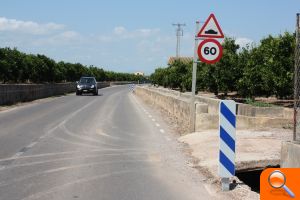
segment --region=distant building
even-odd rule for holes
[[[193,61],[193,57],[178,57],[180,58],[174,57],[170,57],[168,63],[168,65],[172,65],[175,61],[175,60],[179,60],[184,63],[187,64]]]
[[[142,72],[136,72],[133,74],[137,75],[144,76],[144,73]]]

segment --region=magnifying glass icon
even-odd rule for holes
[[[274,171],[269,175],[268,180],[268,181],[271,186],[272,187],[276,189],[282,188],[291,196],[289,197],[295,198],[295,194],[285,185],[286,181],[286,177],[280,170],[276,170]]]

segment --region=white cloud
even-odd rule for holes
[[[76,39],[80,36],[79,33],[78,33],[74,31],[64,31],[66,32],[62,32],[61,34],[57,35],[61,38],[69,40]]]
[[[115,27],[114,30],[114,34],[119,35],[121,35],[127,32],[125,28],[121,26],[117,26],[119,27]]]
[[[101,35],[97,37],[97,40],[101,42],[111,42],[113,39],[111,36]]]
[[[154,29],[138,29],[132,33],[134,34],[132,35],[144,37],[148,37],[156,35],[160,32],[160,29],[156,28]]]
[[[236,38],[235,43],[239,45],[241,47],[239,48],[246,47],[247,45],[251,45],[253,42],[254,41],[248,38],[239,37],[241,38]]]
[[[114,28],[113,33],[119,37],[119,38],[123,39],[127,39],[144,38],[151,37],[159,34],[160,30],[161,29],[156,28],[152,29],[145,29],[147,28],[138,29],[130,31],[126,29],[126,28],[122,26],[119,26]]]
[[[66,31],[50,36],[43,38],[36,39],[33,43],[35,45],[39,46],[52,45],[57,46],[73,44],[78,44],[84,40],[84,38],[78,33],[74,31]]]
[[[65,26],[61,24],[52,23],[40,24],[35,22],[29,21],[25,21],[13,19],[8,19],[4,17],[0,17],[0,31],[6,31],[19,32],[37,35],[40,35],[52,33],[54,31],[60,30],[64,29]]]
[[[92,33],[86,34],[67,29],[65,25],[52,23],[45,23],[43,24],[31,21],[26,21],[11,19],[0,17],[0,46],[17,47],[21,50],[25,50],[25,52],[30,52],[43,53],[55,59],[76,62],[81,62],[85,64],[103,65],[110,66],[110,69],[125,71],[117,67],[128,66],[133,66],[139,63],[139,68],[143,66],[146,67],[143,71],[150,71],[152,66],[165,65],[169,56],[175,54],[176,36],[172,33],[164,33],[158,28],[147,28],[143,27],[138,29],[128,29],[123,26],[118,26],[110,30],[109,33],[97,34]],[[193,38],[186,34],[182,39],[182,55],[194,52],[188,48],[193,44]]]
[[[167,48],[168,48],[174,43],[169,43],[169,41],[167,40],[162,40],[161,37],[156,37],[158,38],[150,39],[144,39],[139,41],[136,46],[137,52],[141,54],[146,55],[152,54],[159,55],[165,53]],[[167,38],[169,37],[165,37],[163,38]]]

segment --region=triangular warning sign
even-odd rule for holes
[[[197,36],[197,37],[212,38],[224,38],[224,35],[222,31],[214,14],[211,14],[206,21]]]

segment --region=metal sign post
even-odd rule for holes
[[[197,60],[199,55],[200,60],[208,64],[212,64],[218,62],[222,56],[222,48],[218,41],[211,39],[206,41],[206,38],[224,38],[224,35],[214,14],[211,14],[205,22],[203,26],[199,32],[199,26],[200,22],[198,21],[196,22],[195,41],[193,61],[192,85],[192,90],[190,106],[190,131],[193,132],[195,131],[195,110],[196,112],[195,104],[196,82],[197,65],[200,61]],[[204,40],[202,43],[198,48],[198,40]],[[201,48],[198,52],[199,47]]]
[[[192,80],[192,90],[190,106],[190,131],[193,132],[195,131],[195,112],[196,110],[195,105],[195,101],[196,85],[196,81],[197,65],[198,59],[197,55],[198,43],[197,35],[198,33],[200,21],[196,21],[195,41],[194,51],[193,62]]]
[[[219,157],[219,176],[221,177],[222,191],[230,191],[230,178],[235,175],[235,143],[236,121],[236,103],[231,100],[226,100],[220,102],[219,125],[220,140]],[[224,38],[224,35],[220,26],[214,14],[211,14],[204,24],[200,31],[196,36],[196,40],[204,38],[204,40],[200,44],[197,51],[200,61],[209,64],[213,64],[217,62],[221,59],[222,55],[222,47],[220,43],[214,38]],[[197,66],[197,64],[195,61],[196,55],[194,55],[194,65]],[[192,95],[194,95],[194,90],[192,90]],[[193,75],[193,82],[195,80]]]

